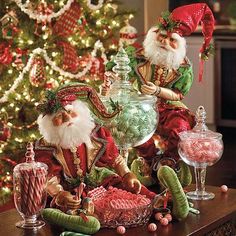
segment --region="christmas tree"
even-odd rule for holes
[[[119,31],[129,19],[133,16],[133,12],[118,9],[119,3],[111,0],[14,0],[1,1],[0,12],[0,22],[1,26],[0,39],[0,164],[1,168],[0,179],[1,190],[0,195],[0,205],[4,202],[12,187],[11,171],[14,166],[24,154],[27,141],[33,141],[39,137],[36,121],[38,114],[36,107],[46,91],[70,82],[82,82],[90,84],[98,89],[102,82],[105,64],[111,55],[116,53],[119,45]]]

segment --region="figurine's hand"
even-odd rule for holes
[[[152,95],[156,92],[157,88],[156,85],[151,82],[147,82],[147,83],[141,86],[141,92],[148,95]]]
[[[60,191],[56,197],[56,201],[55,199],[56,206],[57,205],[61,207],[65,207],[69,209],[76,209],[80,208],[81,199],[76,199],[76,196],[71,194],[70,192],[66,191],[61,191],[61,193]]]
[[[132,172],[129,172],[123,176],[123,183],[125,187],[127,190],[135,193],[139,193],[141,189],[141,184],[140,182]]]

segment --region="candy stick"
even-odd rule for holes
[[[76,197],[78,201],[80,199],[84,189],[86,185],[84,184],[86,183],[80,183],[79,187],[75,189],[77,190],[75,190],[76,192]]]

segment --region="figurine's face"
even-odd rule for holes
[[[66,105],[63,110],[58,111],[57,113],[52,115],[48,114],[44,116],[41,114],[38,119],[38,123],[40,132],[43,136],[45,140],[49,143],[60,146],[60,147],[68,149],[73,148],[84,142],[87,146],[92,146],[90,138],[91,133],[95,126],[95,124],[88,107],[80,101],[75,101],[70,105]]]
[[[148,32],[145,39],[143,44],[144,48],[144,54],[146,57],[152,64],[167,67],[165,68],[177,70],[181,64],[182,63],[184,62],[184,59],[186,55],[186,40],[182,37],[176,33],[168,33],[165,31],[160,30],[156,27],[152,27]]]
[[[67,122],[68,122],[68,127],[71,123],[69,121],[78,116],[78,114],[74,111],[71,109],[66,109],[68,110],[64,110],[60,111],[53,117],[52,122],[54,126],[59,126]]]
[[[177,49],[178,47],[178,43],[177,39],[175,39],[172,35],[168,35],[165,33],[158,33],[157,36],[157,41],[159,41],[160,42],[162,46],[160,46],[164,49],[167,49],[167,51],[170,46],[173,49]]]

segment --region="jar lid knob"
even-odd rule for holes
[[[196,111],[195,117],[196,123],[196,124],[193,129],[195,131],[207,131],[208,129],[208,127],[206,125],[206,112],[204,107],[203,106],[199,106]]]

